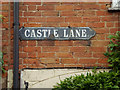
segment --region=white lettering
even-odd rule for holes
[[[86,31],[86,29],[83,29],[82,32],[82,37],[86,37],[87,36]]]
[[[54,29],[53,31],[51,31],[51,29],[49,29],[47,30],[47,29],[38,29],[38,30],[35,30],[33,29],[33,30],[29,30],[29,29],[27,29],[24,31],[24,36],[27,38],[27,37],[43,37],[44,38],[44,37],[48,37],[49,39],[50,35],[51,35],[51,32],[52,32],[53,35],[54,35],[54,37],[59,37],[60,36],[60,37],[68,38],[68,37],[76,37],[77,38],[77,37],[83,37],[83,38],[86,38],[87,37],[87,30],[86,29],[82,29],[82,30],[81,29],[76,29],[74,30],[72,29],[68,31],[65,29],[63,30],[63,32],[61,31],[61,33],[60,33],[61,35],[59,35],[59,30],[58,29]],[[63,35],[63,36],[62,36]]]
[[[64,30],[64,37],[68,37],[68,34],[66,34],[66,30]]]
[[[35,32],[33,29],[31,32],[31,37],[36,37]]]
[[[51,30],[48,30],[48,38],[50,36]]]
[[[41,37],[42,36],[41,31],[42,30],[37,30],[37,37]]]
[[[42,36],[45,37],[46,37],[47,31],[48,30],[42,30],[44,35]]]
[[[79,30],[76,30],[76,37],[80,37],[80,31],[81,30],[77,31]]]
[[[58,30],[54,30],[54,35],[55,37],[59,37],[58,32]]]
[[[24,35],[25,33],[25,37],[30,37],[30,30],[27,29],[27,31],[26,29]]]
[[[73,30],[70,30],[69,38],[70,37],[74,37],[74,33]]]

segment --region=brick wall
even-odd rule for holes
[[[20,15],[20,28],[21,26],[28,27],[69,27],[67,26],[74,27],[89,27],[96,31],[96,36],[91,39],[87,41],[83,40],[79,40],[59,41],[19,41],[19,59],[20,63],[19,67],[20,69],[25,68],[45,68],[64,67],[92,67],[97,66],[104,67],[108,67],[107,58],[102,54],[107,51],[107,45],[109,44],[109,40],[107,37],[108,35],[113,34],[117,31],[118,31],[118,17],[120,13],[116,12],[112,13],[109,13],[106,5],[111,3],[109,2],[57,2],[20,2],[20,11],[19,9]],[[13,14],[13,3],[3,3],[2,9],[2,13],[6,18],[4,19],[3,26],[3,43],[2,41],[4,56],[4,60],[5,64],[4,65],[6,70],[8,69],[12,69],[13,67]]]
[[[10,21],[10,3],[6,2],[0,2],[1,7],[0,5],[1,8],[0,13],[4,16],[2,24],[1,28],[2,26],[2,50],[4,63],[4,67],[6,71],[7,72],[3,74],[3,77],[6,77],[7,73],[8,68],[9,70],[8,66],[10,65],[11,59],[10,54],[11,56],[11,49],[10,51],[11,47],[11,41],[10,37],[11,37],[10,31],[12,30],[12,25],[9,24],[11,24]],[[5,83],[4,84],[5,86]]]

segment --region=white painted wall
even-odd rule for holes
[[[27,81],[29,84],[28,88],[54,88],[52,87],[61,81],[59,80],[63,80],[68,77],[76,75],[87,74],[88,71],[89,73],[92,72],[92,69],[84,69],[86,70],[80,69],[49,69],[33,70],[29,70],[25,69],[27,70],[21,71],[21,88],[25,88],[24,81]],[[103,69],[99,69],[98,71],[104,71]],[[108,71],[107,69],[106,71]]]
[[[81,69],[31,69],[33,70],[27,69],[25,69],[21,71],[20,87],[23,88],[25,88],[24,81],[28,82],[29,84],[28,88],[54,88],[52,87],[61,81],[59,80],[64,80],[66,78],[71,76],[84,74],[85,75],[88,73],[92,73],[92,69],[83,69],[85,70]],[[12,70],[8,70],[8,76],[7,83],[8,81],[7,86],[9,88],[11,88],[13,84],[13,74]],[[97,72],[102,71],[109,71],[109,69],[98,69]]]
[[[119,8],[120,6],[119,3],[120,3],[120,0],[112,0],[112,8]],[[119,3],[118,3],[119,2]]]

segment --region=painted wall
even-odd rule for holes
[[[69,77],[72,76],[84,74],[85,76],[88,73],[92,73],[92,69],[78,69],[72,68],[74,69],[27,69],[21,70],[20,81],[20,87],[22,88],[26,88],[25,83],[26,81],[28,84],[28,88],[53,88],[55,84],[56,86],[58,82],[59,84],[61,80],[65,80],[64,79]],[[9,70],[8,73],[8,81],[7,81],[8,83],[7,88],[11,88],[13,83],[13,77],[12,70]],[[99,72],[108,71],[109,71],[109,69],[103,70],[105,69],[99,69],[95,71]]]

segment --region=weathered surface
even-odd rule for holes
[[[95,36],[96,32],[90,28],[88,27],[24,27],[22,28],[21,28],[19,32],[20,38],[22,40],[88,40],[94,36]]]
[[[84,74],[85,75],[88,73],[86,72],[91,73],[92,73],[92,69],[85,69],[87,70],[79,69],[48,69],[34,70],[30,70],[24,69],[26,70],[21,71],[21,88],[25,88],[24,81],[29,83],[28,89],[29,88],[54,88],[52,87],[61,81],[59,80],[64,80],[66,78],[71,76]],[[97,71],[104,71],[101,69],[99,70]],[[108,71],[107,69],[106,71]]]

